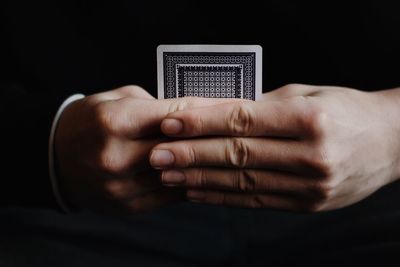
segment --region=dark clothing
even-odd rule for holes
[[[225,264],[229,266],[263,265],[278,266],[286,264],[336,266],[364,262],[374,265],[400,261],[395,255],[400,249],[400,182],[383,189],[360,203],[341,210],[316,214],[296,214],[267,210],[251,210],[205,206],[187,203],[165,208],[149,214],[123,217],[109,217],[86,213],[68,215],[58,214],[50,189],[47,171],[47,144],[51,122],[61,101],[72,93],[90,94],[129,84],[138,84],[156,96],[156,46],[161,44],[260,44],[263,48],[263,89],[268,91],[291,82],[352,87],[361,90],[378,90],[399,86],[400,38],[399,30],[400,22],[397,5],[380,1],[356,1],[340,5],[321,2],[275,1],[236,2],[208,1],[159,1],[155,2],[113,1],[53,1],[49,4],[35,1],[6,1],[0,11],[1,55],[0,90],[3,102],[2,131],[3,172],[0,190],[0,265],[115,266],[135,265],[144,266],[187,266],[199,264]]]
[[[109,217],[87,213],[67,215],[48,210],[11,208],[0,211],[0,266],[317,266],[399,266],[400,232],[400,214],[398,201],[387,203],[387,195],[394,195],[400,191],[400,187],[398,183],[392,187],[388,187],[359,204],[340,210],[316,214],[300,214],[266,210],[251,210],[233,209],[185,203],[165,208],[149,214],[120,217]]]

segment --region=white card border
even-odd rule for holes
[[[236,53],[245,52],[254,52],[256,55],[256,68],[255,101],[260,100],[262,95],[262,47],[259,45],[159,45],[157,48],[157,68],[158,90],[158,99],[164,99],[164,70],[163,53],[166,52],[225,52],[227,51]]]

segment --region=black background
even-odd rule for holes
[[[364,90],[378,90],[399,86],[400,38],[399,30],[400,20],[398,5],[393,1],[359,1],[333,2],[284,1],[54,1],[50,2],[26,1],[5,1],[1,3],[0,77],[1,101],[2,171],[0,189],[0,197],[3,207],[0,211],[0,263],[22,265],[43,265],[108,266],[113,265],[124,266],[151,261],[156,265],[187,266],[198,263],[216,264],[229,266],[253,264],[279,266],[289,262],[298,265],[339,265],[368,263],[379,265],[394,259],[399,250],[399,204],[400,185],[396,183],[356,205],[337,211],[318,214],[295,214],[265,210],[256,211],[203,206],[190,204],[167,208],[152,214],[118,218],[103,217],[89,213],[62,215],[53,210],[23,208],[29,206],[55,207],[48,184],[47,165],[47,142],[51,122],[62,99],[73,93],[90,94],[128,84],[138,84],[156,96],[156,47],[160,44],[260,44],[263,48],[263,86],[265,92],[292,82],[301,83],[346,86]]]

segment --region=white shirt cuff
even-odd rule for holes
[[[85,97],[83,94],[74,94],[66,99],[62,104],[58,110],[54,118],[51,129],[49,140],[48,154],[49,164],[48,163],[49,169],[49,175],[53,193],[58,205],[63,211],[67,213],[71,212],[71,210],[63,199],[61,195],[56,174],[55,163],[54,147],[55,133],[57,129],[58,122],[64,110],[68,105],[77,100],[81,99]]]

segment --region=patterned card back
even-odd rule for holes
[[[235,52],[225,51],[188,52],[186,51],[158,51],[159,77],[162,81],[159,80],[159,96],[164,95],[160,98],[171,98],[191,96],[199,97],[222,98],[242,98],[256,100],[257,79],[256,78],[257,72],[256,51]],[[226,46],[227,51],[233,46]],[[219,50],[224,47],[219,45]],[[169,50],[162,46],[163,50]],[[203,46],[201,50],[206,50]],[[183,46],[186,48],[191,46]]]

